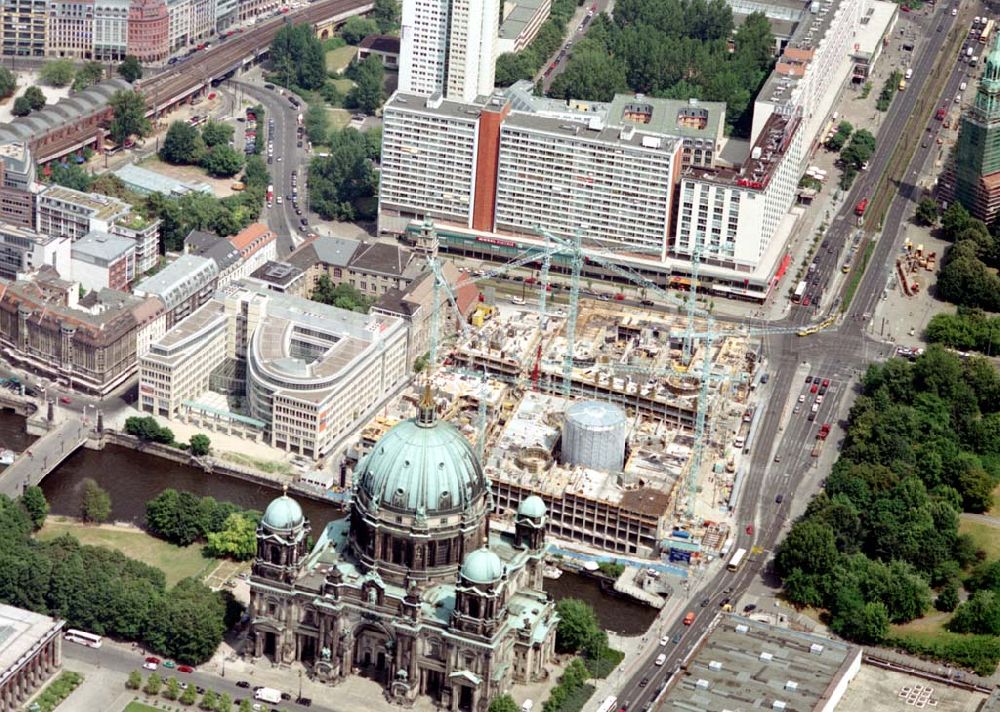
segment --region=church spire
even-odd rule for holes
[[[434,425],[436,418],[436,407],[429,377],[424,385],[424,389],[418,404],[417,423],[422,426],[430,426]]]

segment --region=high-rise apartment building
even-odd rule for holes
[[[3,28],[2,43],[2,54],[7,55],[34,57],[45,56],[49,5],[47,0],[1,0],[0,7]]]
[[[947,180],[943,182],[943,199],[959,201],[975,217],[991,224],[1000,214],[1000,43],[995,42],[987,58],[974,103],[961,119],[954,161]]]
[[[402,8],[401,48],[399,87],[405,93],[428,96],[439,92],[449,99],[468,102],[491,93],[494,87],[495,64],[499,22],[499,0],[404,0]]]

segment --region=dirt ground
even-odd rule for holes
[[[204,169],[196,166],[175,166],[162,161],[155,156],[150,156],[139,163],[140,167],[186,182],[200,182],[210,185],[217,197],[225,197],[234,193],[231,186],[237,177],[222,179],[218,179],[208,176]]]

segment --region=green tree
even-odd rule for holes
[[[862,129],[856,132],[852,135],[849,143],[841,152],[840,156],[841,160],[845,166],[851,166],[857,170],[861,170],[870,159],[874,153],[876,146],[876,142],[874,137],[868,130]]]
[[[146,109],[145,100],[141,92],[120,90],[113,94],[108,103],[112,111],[112,118],[109,129],[109,134],[115,143],[122,144],[129,138],[133,136],[144,137],[151,131],[151,124],[145,116]]]
[[[111,513],[111,499],[109,494],[97,484],[95,480],[88,478],[84,480],[81,509],[83,521],[93,523],[101,523],[107,521]]]
[[[319,89],[326,81],[325,53],[321,43],[314,35],[311,25],[303,24],[295,26],[287,25],[278,30],[272,42],[270,51],[272,63],[275,69],[274,79],[287,87],[298,86],[308,90]]]
[[[180,698],[181,703],[188,706],[193,705],[197,700],[197,691],[195,685],[189,684],[188,688],[185,688]]]
[[[169,700],[176,700],[180,697],[181,689],[179,682],[175,677],[171,677],[167,680],[165,688],[162,693],[165,698]]]
[[[488,712],[519,712],[520,708],[514,700],[509,694],[504,694],[493,698],[490,702]]]
[[[252,702],[248,699],[241,699],[239,706],[239,712],[253,712],[252,707]]]
[[[211,176],[226,178],[234,176],[244,167],[244,155],[227,144],[214,146],[205,156],[201,163]]]
[[[958,606],[948,625],[951,631],[959,633],[973,633],[987,635],[1000,635],[1000,603],[995,592],[991,591],[977,591],[965,602]]]
[[[945,239],[955,241],[957,235],[969,226],[973,219],[963,205],[957,201],[953,201],[941,215],[942,230],[942,234]]]
[[[935,600],[935,608],[940,611],[946,612],[950,612],[955,610],[959,603],[959,597],[957,584],[952,581],[945,585],[938,594]]]
[[[96,84],[104,79],[104,64],[94,61],[87,61],[76,71],[72,87],[74,92],[81,91]]]
[[[183,580],[167,593],[161,605],[151,612],[146,638],[152,648],[183,663],[198,664],[210,658],[221,642],[225,628],[224,621],[226,607],[220,594],[212,591],[196,579],[189,578]]]
[[[72,83],[75,75],[75,68],[72,61],[68,59],[55,59],[45,63],[42,67],[39,73],[39,81],[47,85],[57,87],[65,87]]]
[[[204,710],[213,711],[215,710],[218,703],[218,695],[212,690],[208,688],[205,692],[199,705],[200,709]]]
[[[374,20],[378,27],[378,31],[384,34],[394,32],[399,29],[401,16],[399,0],[374,0],[374,5],[370,17]]]
[[[154,672],[148,678],[144,687],[144,691],[149,695],[154,696],[158,695],[162,686],[162,681],[161,677],[158,673]]]
[[[166,444],[170,444],[174,442],[173,432],[169,428],[159,425],[153,416],[131,416],[126,419],[125,426],[125,432],[146,441]]]
[[[330,135],[330,153],[328,157],[314,159],[310,165],[309,176],[310,191],[309,195],[310,207],[326,219],[337,220],[352,220],[356,218],[355,205],[359,199],[374,196],[377,191],[377,177],[368,158],[368,150],[365,137],[354,129],[348,128]]]
[[[582,50],[577,50],[564,71],[553,81],[549,93],[556,98],[602,101],[611,101],[615,94],[627,89],[628,85],[625,74],[625,67],[621,61],[596,48],[589,48]]]
[[[341,29],[341,35],[346,42],[350,45],[358,45],[366,36],[377,34],[379,30],[378,25],[375,20],[359,16],[355,16],[348,18]]]
[[[334,285],[329,276],[324,274],[318,278],[316,287],[310,298],[315,301],[345,309],[366,314],[373,300],[363,294],[358,290],[345,282]]]
[[[82,191],[87,192],[91,189],[94,179],[87,171],[80,166],[74,163],[57,163],[51,166],[51,172],[49,178],[51,183]]]
[[[314,144],[327,144],[329,133],[329,121],[326,108],[321,104],[313,104],[309,108],[305,115],[304,122],[305,130],[310,142]]]
[[[185,121],[174,121],[170,125],[159,153],[160,158],[165,161],[176,165],[195,164],[199,163],[205,154],[205,144],[197,129]]]
[[[141,688],[143,684],[142,675],[138,670],[134,670],[129,673],[126,683],[127,689],[137,690]]]
[[[36,111],[45,107],[46,103],[46,98],[40,87],[32,85],[28,87],[22,96],[27,99],[31,107],[31,111]]]
[[[229,515],[222,530],[217,532],[208,532],[207,537],[207,550],[210,555],[217,557],[228,557],[238,560],[248,560],[256,554],[256,522],[242,514],[234,513]]]
[[[915,219],[918,224],[926,226],[932,226],[937,223],[939,215],[938,205],[934,199],[925,197],[920,200],[917,206],[915,214]]]
[[[191,436],[189,443],[191,455],[200,456],[206,455],[210,452],[211,444],[210,439],[206,434],[198,433]]]
[[[205,145],[210,148],[218,145],[227,144],[232,140],[234,133],[234,129],[232,125],[226,123],[214,121],[207,121],[202,128],[201,134]]]
[[[233,700],[231,696],[227,693],[222,693],[219,698],[215,708],[216,712],[232,712]]]
[[[17,84],[17,76],[9,69],[5,67],[0,67],[0,98],[7,98],[11,96],[16,92]]]
[[[556,605],[560,618],[557,630],[556,647],[561,652],[574,652],[582,650],[588,645],[597,633],[602,633],[595,611],[589,604],[579,599],[568,598],[560,600]]]
[[[43,526],[50,508],[42,489],[37,486],[30,486],[25,489],[24,493],[20,498],[21,505],[28,514],[31,519],[33,527],[36,531]]]
[[[16,117],[21,117],[26,116],[31,113],[31,103],[29,99],[23,95],[16,98],[11,109],[11,113]]]
[[[356,85],[350,89],[345,101],[349,107],[359,109],[368,114],[374,114],[385,100],[384,83],[384,68],[380,58],[373,54],[355,66],[352,76]]]
[[[130,83],[133,83],[143,77],[143,69],[137,57],[133,55],[126,55],[122,62],[118,65],[117,70],[120,76]]]

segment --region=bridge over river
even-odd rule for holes
[[[36,485],[71,454],[84,445],[92,428],[83,420],[77,417],[70,417],[55,425],[34,443],[0,474],[0,493],[13,497],[19,496],[27,486]]]

